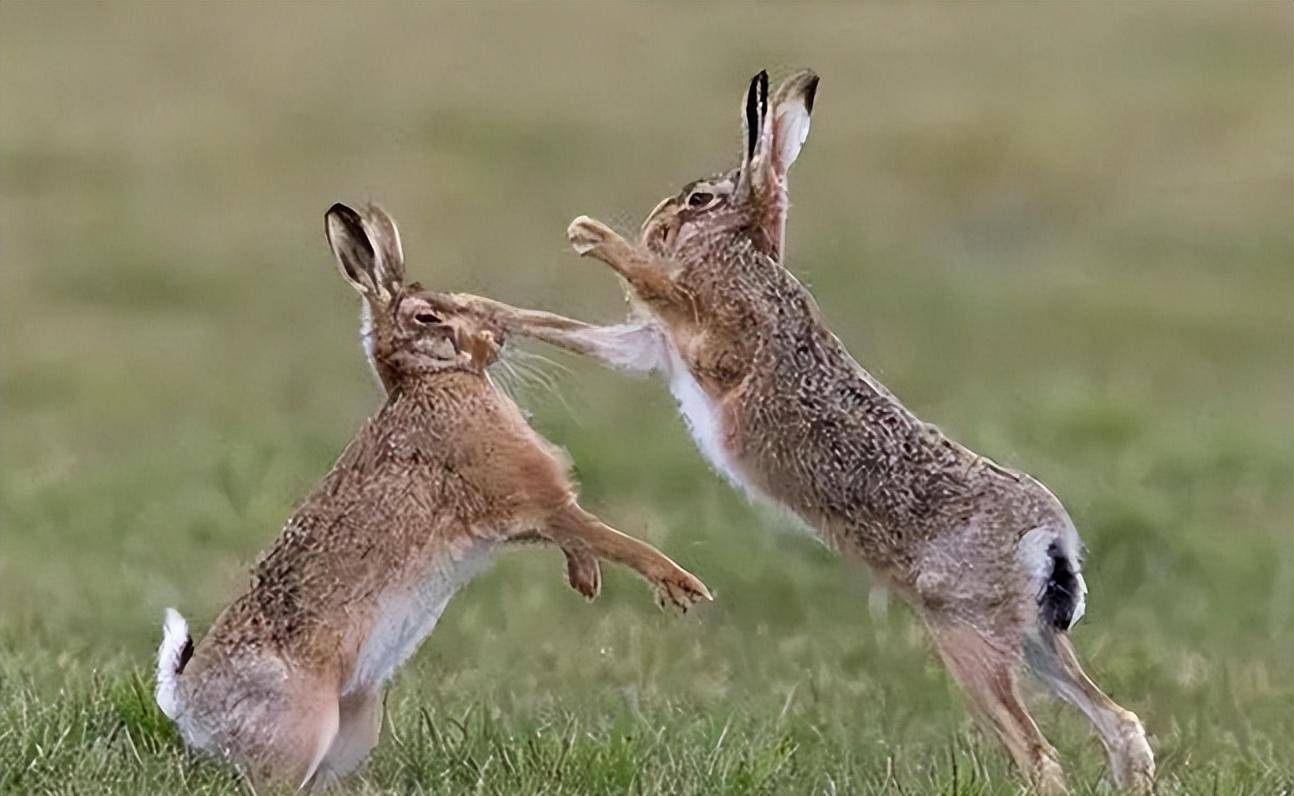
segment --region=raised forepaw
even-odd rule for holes
[[[591,602],[600,594],[601,582],[600,566],[597,558],[586,545],[577,541],[569,541],[562,548],[566,556],[568,580],[572,587]]]
[[[612,247],[628,245],[621,236],[605,224],[589,217],[582,215],[573,220],[567,230],[567,237],[575,251],[582,256],[598,256],[604,253],[609,254]]]

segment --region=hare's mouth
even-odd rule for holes
[[[642,238],[642,245],[657,254],[666,255],[672,250],[677,240],[680,225],[675,218],[664,218],[653,222],[649,221],[645,226]]]
[[[677,203],[676,197],[667,197],[657,204],[647,216],[641,227],[641,245],[659,254],[667,253],[676,239],[680,220],[673,211]]]

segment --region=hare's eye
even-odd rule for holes
[[[710,204],[714,198],[713,194],[704,192],[695,192],[690,195],[688,199],[688,205],[692,207],[700,207]]]
[[[417,322],[429,325],[441,323],[441,319],[437,316],[429,312],[417,312],[414,317]]]

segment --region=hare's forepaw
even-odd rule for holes
[[[602,258],[613,254],[617,248],[626,245],[624,241],[616,232],[606,225],[587,216],[579,216],[568,226],[567,237],[575,251],[582,256],[593,256]]]
[[[664,609],[672,607],[684,612],[701,600],[712,601],[712,596],[703,582],[683,569],[676,567],[673,571],[654,582],[656,601]]]
[[[590,602],[600,594],[601,581],[600,566],[596,556],[585,546],[563,548],[567,559],[567,572],[570,585]]]

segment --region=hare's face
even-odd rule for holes
[[[641,244],[657,255],[679,259],[688,252],[711,253],[716,246],[731,246],[745,240],[777,259],[781,258],[787,200],[786,175],[807,136],[818,80],[812,72],[802,71],[784,82],[769,102],[767,73],[761,72],[750,82],[743,103],[743,149],[741,166],[727,173],[691,182],[677,195],[661,201],[643,224]]]
[[[734,170],[727,173],[693,181],[684,187],[677,195],[664,199],[652,211],[642,226],[641,245],[661,257],[668,257],[692,243],[699,235],[734,234],[750,225],[749,207],[733,200],[740,177],[740,170]]]
[[[370,349],[378,371],[407,375],[422,375],[451,370],[482,372],[498,358],[503,342],[503,332],[489,321],[464,312],[446,295],[424,290],[416,282],[396,293],[390,303],[373,309]]]
[[[416,362],[419,370],[467,369],[480,372],[496,361],[501,350],[504,338],[502,330],[489,320],[465,312],[449,295],[422,290],[415,283],[398,300],[393,320],[397,338],[394,342],[409,363]]]

